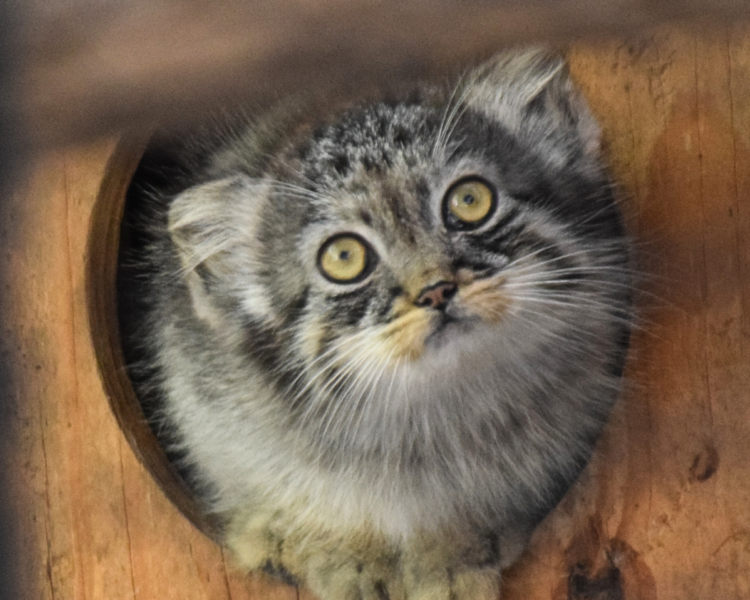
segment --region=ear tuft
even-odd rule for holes
[[[174,198],[168,211],[168,231],[180,260],[182,278],[187,284],[197,316],[213,324],[219,318],[210,291],[217,285],[232,287],[229,279],[247,267],[251,245],[247,240],[252,240],[255,233],[257,212],[264,186],[243,175],[239,175],[199,185],[186,190]]]
[[[600,130],[585,101],[573,84],[563,58],[554,52],[539,48],[531,48],[520,51],[512,51],[500,54],[476,69],[469,78],[466,96],[468,105],[491,118],[499,121],[514,131],[520,131],[530,120],[529,115],[533,110],[555,129],[565,129],[577,135],[585,152],[590,155],[598,155],[600,147]]]
[[[247,177],[239,175],[209,182],[190,188],[175,197],[170,206],[168,216],[168,229],[170,236],[178,251],[183,271],[188,274],[201,267],[201,271],[213,274],[219,274],[223,257],[236,242],[242,228],[247,226],[253,203],[249,202],[259,186],[249,181]]]

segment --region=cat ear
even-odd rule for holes
[[[168,232],[178,252],[184,273],[207,269],[212,272],[220,263],[221,257],[231,243],[234,231],[231,215],[231,206],[239,200],[238,196],[243,187],[237,176],[209,182],[189,188],[175,197],[171,203],[168,213]]]
[[[466,92],[467,104],[515,131],[520,131],[535,126],[541,131],[551,128],[568,131],[577,135],[585,152],[591,155],[598,155],[600,148],[600,129],[582,96],[575,88],[563,58],[547,50],[533,48],[520,52],[516,51],[500,54],[478,68],[471,74]]]
[[[253,201],[260,192],[257,185],[241,174],[192,187],[175,197],[168,210],[168,231],[181,262],[181,275],[187,284],[197,316],[211,323],[216,323],[220,319],[216,301],[210,292],[216,287],[230,285],[229,280],[232,275],[245,271],[253,261],[251,247],[246,241],[253,239],[255,224],[254,214],[260,202]]]

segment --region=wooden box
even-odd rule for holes
[[[640,329],[635,337],[627,372],[628,386],[583,476],[538,530],[522,560],[505,574],[504,600],[726,600],[750,598],[750,148],[750,28],[738,27],[709,31],[669,29],[637,43],[615,42],[572,46],[568,52],[571,69],[603,127],[607,155],[621,187],[623,207],[638,248]],[[138,152],[114,138],[44,154],[36,159],[2,207],[2,328],[8,371],[5,385],[12,401],[5,414],[12,434],[0,440],[3,459],[12,473],[7,491],[19,542],[17,561],[24,597],[43,600],[108,600],[131,599],[291,600],[308,594],[258,575],[236,573],[222,550],[177,510],[137,458],[150,453],[138,436],[144,425],[135,413],[120,413],[127,432],[122,432],[107,400],[122,401],[121,371],[108,352],[118,343],[106,313],[111,306],[118,205]]]

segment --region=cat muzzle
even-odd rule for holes
[[[457,285],[451,282],[443,281],[437,283],[427,287],[421,291],[415,305],[422,307],[426,307],[444,311],[450,300],[457,292]]]

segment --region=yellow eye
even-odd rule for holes
[[[446,198],[446,217],[453,217],[448,221],[452,221],[460,228],[467,226],[476,226],[489,216],[495,206],[495,194],[488,184],[478,179],[466,179],[455,184],[449,191]]]
[[[349,234],[344,234],[332,238],[325,243],[321,249],[318,256],[319,267],[324,276],[329,280],[340,283],[347,283],[355,281],[362,276],[367,274],[368,267],[372,264],[371,252],[366,244],[357,236]]]

